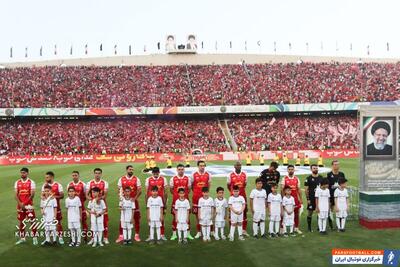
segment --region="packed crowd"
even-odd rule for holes
[[[120,120],[89,120],[79,121],[71,120],[69,121],[29,121],[24,122],[18,121],[0,122],[0,154],[19,155],[87,154],[108,154],[154,152],[189,152],[193,149],[200,148],[206,152],[211,151],[222,151],[226,150],[225,140],[216,120],[205,123],[198,123],[194,121],[170,121]]]
[[[188,153],[194,149],[200,149],[205,152],[222,152],[228,150],[227,142],[217,120],[201,120],[179,121],[123,119],[104,119],[102,120],[64,120],[6,121],[0,122],[0,155],[43,155],[66,154],[111,154],[145,152],[181,152]],[[357,119],[353,116],[322,117],[256,118],[238,118],[229,120],[228,125],[234,139],[240,150],[274,150],[340,148],[346,149],[357,148],[358,141]]]
[[[103,67],[39,67],[6,69],[0,70],[0,107],[119,107],[162,106],[190,106],[256,104],[305,103],[322,103],[352,101],[387,101],[400,99],[400,63],[396,64],[362,63],[364,64],[341,63],[262,64],[248,65],[243,63],[238,65],[145,66]]]
[[[231,131],[239,150],[243,151],[278,150],[282,149],[287,150],[306,149],[323,149],[327,148],[342,149],[352,149],[357,148],[359,143],[358,136],[358,125],[356,117],[352,116],[318,117],[303,117],[279,118],[242,118],[234,119],[229,121],[229,127]]]

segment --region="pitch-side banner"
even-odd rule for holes
[[[210,114],[229,114],[252,113],[264,113],[287,112],[293,112],[338,111],[353,111],[358,109],[359,103],[324,103],[320,104],[289,104],[267,105],[248,105],[226,106],[198,106],[176,107],[154,107],[132,108],[108,108],[85,109],[85,115],[165,115]]]
[[[266,105],[246,105],[224,106],[203,106],[155,107],[107,108],[0,108],[0,117],[25,117],[33,116],[37,117],[62,116],[104,116],[149,115],[176,115],[209,114],[235,114],[258,113],[298,112],[311,112],[334,111],[354,111],[358,109],[359,105],[368,104],[368,102],[360,103],[353,103],[348,102],[344,103],[326,103],[304,104],[288,104]]]
[[[0,165],[19,165],[42,164],[82,164],[105,163],[137,163],[145,162],[147,159],[152,158],[158,163],[166,161],[169,156],[174,163],[186,161],[186,155],[171,153],[155,153],[153,154],[120,154],[98,155],[69,155],[47,156],[4,156],[0,157]],[[261,152],[252,152],[240,153],[228,152],[216,154],[194,155],[188,155],[190,161],[204,160],[209,161],[234,160],[244,160],[249,153],[253,160],[258,160],[261,153],[267,161],[274,158],[276,153],[282,158],[282,151],[277,152],[265,151]],[[289,158],[295,158],[299,154],[301,158],[307,155],[311,158],[317,158],[320,154],[325,158],[355,158],[359,156],[359,152],[355,150],[327,150],[323,151],[315,150],[304,150],[302,151],[288,151],[286,152]]]

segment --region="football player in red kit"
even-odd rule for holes
[[[300,181],[298,177],[294,175],[295,171],[295,167],[292,165],[288,165],[287,169],[288,171],[288,175],[284,177],[282,181],[281,180],[282,195],[284,195],[283,189],[287,186],[291,188],[291,194],[293,197],[295,201],[294,214],[294,231],[299,234],[303,233],[299,230],[299,212],[302,205],[301,191],[300,186]]]
[[[192,174],[191,181],[193,193],[192,198],[192,213],[196,215],[197,223],[197,233],[195,237],[196,238],[200,238],[201,236],[201,230],[198,217],[197,215],[198,213],[198,205],[199,199],[203,196],[202,193],[202,189],[205,187],[211,188],[211,176],[206,170],[205,172],[206,165],[205,161],[201,160],[197,161],[198,170]]]
[[[35,193],[36,186],[34,181],[28,177],[29,173],[28,168],[23,167],[20,171],[20,179],[17,180],[14,185],[15,194],[15,198],[17,202],[17,218],[19,222],[19,239],[16,243],[17,245],[26,242],[25,235],[25,226],[26,228],[25,220],[30,220],[32,224],[31,230],[33,237],[33,244],[38,245],[36,234],[36,228],[34,225],[36,219],[33,204],[33,200]]]

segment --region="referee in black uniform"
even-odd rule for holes
[[[340,168],[338,160],[333,160],[331,166],[331,170],[332,171],[327,174],[327,178],[329,182],[330,200],[330,211],[328,219],[329,225],[332,231],[333,227],[333,216],[335,203],[334,198],[334,191],[339,187],[338,183],[339,179],[345,179],[345,175],[343,172],[339,171]]]
[[[318,174],[318,165],[316,164],[311,164],[310,167],[312,174],[307,177],[304,184],[305,188],[305,193],[307,201],[307,208],[308,212],[307,219],[308,228],[309,232],[312,232],[311,226],[312,218],[313,211],[316,209],[315,192],[315,191],[320,184],[323,178],[322,176]]]
[[[280,175],[279,171],[277,171],[278,167],[279,166],[277,162],[273,161],[272,163],[271,161],[269,168],[262,171],[259,176],[263,184],[263,186],[262,188],[266,190],[267,196],[267,198],[270,192],[271,194],[271,188],[270,184],[275,183],[279,185]]]

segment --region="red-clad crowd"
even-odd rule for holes
[[[359,64],[347,63],[302,63],[298,64],[265,64],[247,65],[247,68],[251,75],[253,84],[257,89],[259,104],[292,103],[327,103],[334,102],[391,101],[400,99],[400,64],[390,64],[368,63]]]
[[[358,138],[358,122],[355,116],[341,115],[343,116],[321,117],[303,117],[305,116],[282,118],[239,118],[230,120],[228,124],[239,150],[244,151],[274,150],[319,149],[333,148],[338,149],[349,149],[358,148],[359,141]]]
[[[217,105],[300,103],[320,103],[354,101],[387,101],[400,99],[400,64],[362,63],[311,63],[289,64],[257,64],[251,65],[242,63],[235,65],[210,65],[148,66],[98,67],[77,66],[73,67],[39,67],[4,69],[0,70],[0,107],[115,107]]]
[[[193,149],[200,148],[206,152],[211,151],[226,151],[225,139],[216,121],[171,121],[124,119],[109,119],[107,120],[60,120],[45,121],[41,120],[31,121],[12,121],[0,122],[0,154],[16,155],[83,154],[98,154],[148,152],[189,152]]]
[[[206,152],[221,152],[229,150],[225,137],[217,120],[198,120],[182,121],[127,119],[104,119],[100,120],[39,120],[29,121],[13,120],[0,122],[0,155],[98,154],[148,152],[183,152],[187,153],[194,149],[200,149]],[[229,119],[228,125],[234,139],[240,150],[312,149],[325,148],[356,148],[358,143],[357,120],[355,116],[347,115],[342,116],[270,118],[241,118]]]

